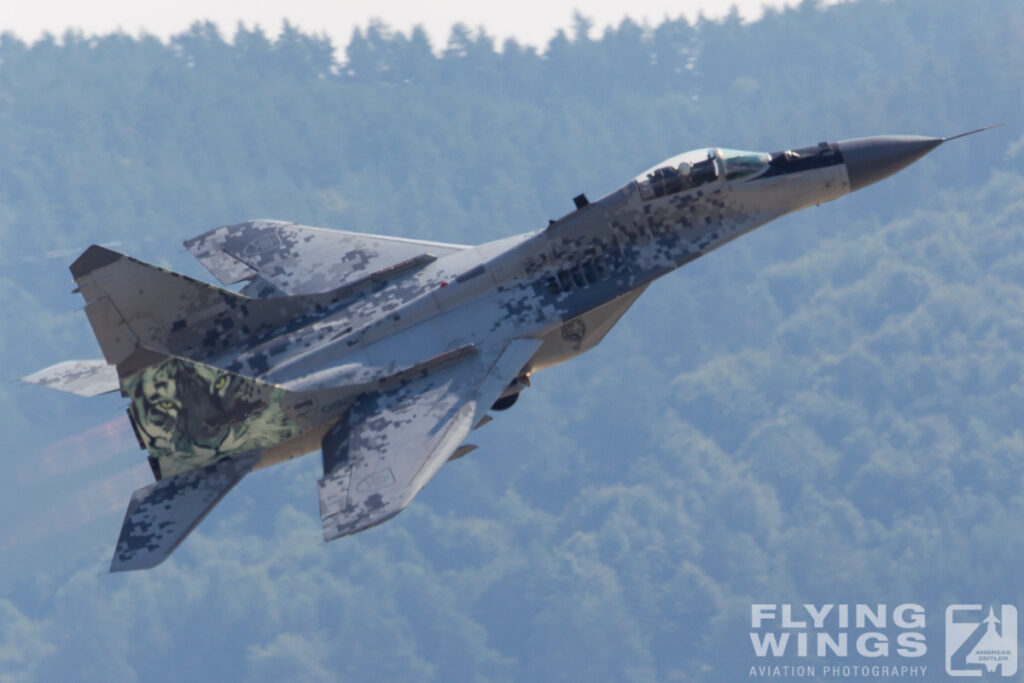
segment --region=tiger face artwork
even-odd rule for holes
[[[172,358],[159,364],[142,370],[124,379],[123,387],[132,402],[130,411],[141,438],[152,455],[159,460],[161,475],[166,476],[208,465],[224,457],[276,444],[298,433],[298,426],[281,407],[284,391],[222,370]]]

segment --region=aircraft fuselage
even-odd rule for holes
[[[440,259],[323,320],[262,345],[234,361],[243,365],[257,359],[260,364],[273,368],[265,378],[295,390],[349,385],[357,395],[360,387],[444,352],[495,337],[536,337],[545,341],[524,372],[532,372],[567,360],[595,346],[639,293],[653,280],[784,214],[842,196],[849,190],[848,174],[834,145],[827,163],[786,172],[785,163],[769,164],[762,177],[727,180],[721,158],[715,158],[716,176],[695,188],[645,199],[636,180],[538,231],[487,243]]]

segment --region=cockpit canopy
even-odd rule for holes
[[[718,179],[724,174],[725,181],[748,180],[761,174],[768,168],[771,157],[766,153],[714,148],[705,148],[678,154],[635,177],[642,199],[647,200],[665,196],[692,189]]]
[[[685,152],[668,159],[635,177],[642,199],[647,200],[665,196],[691,189],[717,179],[718,173],[714,149],[710,148]]]
[[[717,151],[724,163],[726,180],[749,180],[763,173],[769,166],[771,159],[771,155],[767,153],[736,150],[721,148]]]

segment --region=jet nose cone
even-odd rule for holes
[[[851,192],[886,178],[916,161],[941,144],[945,139],[917,136],[877,136],[852,139],[837,142],[847,168]]]

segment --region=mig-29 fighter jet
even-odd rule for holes
[[[598,201],[575,197],[576,210],[539,230],[472,247],[320,229],[263,219],[215,229],[184,244],[224,286],[247,282],[239,292],[193,280],[99,246],[90,246],[70,267],[104,359],[64,362],[26,377],[26,381],[89,396],[116,391],[131,400],[127,415],[157,481],[132,494],[110,571],[150,568],[164,560],[225,494],[249,472],[321,449],[323,466],[319,495],[324,537],[328,541],[385,522],[404,508],[444,463],[476,448],[465,442],[471,431],[514,403],[535,372],[577,356],[598,343],[653,280],[782,215],[840,197],[891,175],[951,138],[882,135],[767,153],[708,147],[665,160]]]

